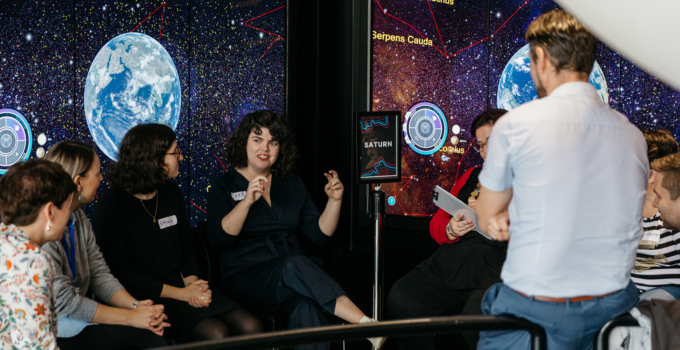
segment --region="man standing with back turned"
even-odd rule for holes
[[[540,99],[518,107],[499,120],[494,127],[488,143],[487,159],[480,177],[483,192],[477,204],[480,228],[500,240],[509,240],[508,254],[501,275],[503,282],[492,286],[485,295],[482,306],[485,314],[518,316],[541,325],[547,333],[549,349],[591,349],[595,333],[609,320],[631,309],[638,301],[638,293],[630,278],[638,242],[642,235],[642,210],[649,170],[644,136],[625,116],[613,110],[601,100],[588,78],[594,64],[597,41],[583,25],[564,11],[556,10],[540,16],[527,28],[526,39],[530,46],[530,71]],[[530,343],[527,331],[482,332],[478,349],[528,349]]]

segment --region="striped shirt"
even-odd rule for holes
[[[653,218],[644,218],[643,223],[644,234],[642,239],[639,244],[636,257],[635,267],[632,271],[631,278],[639,290],[644,291],[663,286],[670,285],[680,285],[680,231],[676,231],[663,227],[663,222],[658,212]]]

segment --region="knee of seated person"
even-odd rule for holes
[[[226,324],[219,320],[213,317],[209,317],[202,320],[194,329],[193,334],[193,338],[196,340],[208,340],[219,339],[229,337],[231,333],[229,328]]]
[[[262,332],[264,328],[261,321],[257,317],[249,316],[250,317],[245,317],[240,320],[238,327],[241,335],[260,333]]]
[[[392,288],[388,296],[386,303],[386,307],[387,315],[392,319],[408,318],[409,316],[407,314],[408,309],[407,307],[410,303],[409,297],[398,281]]]
[[[656,288],[647,291],[641,294],[639,298],[640,301],[645,300],[650,300],[654,299],[659,300],[667,300],[672,301],[677,300],[669,292],[663,289]]]

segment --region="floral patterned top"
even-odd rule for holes
[[[52,291],[53,273],[48,255],[43,252],[39,246],[29,240],[28,235],[13,225],[8,226],[0,223],[0,349],[58,349],[56,342],[57,322],[55,297]]]

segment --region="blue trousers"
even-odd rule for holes
[[[587,301],[558,303],[541,301],[526,297],[514,291],[502,283],[495,284],[486,292],[482,304],[483,314],[501,316],[513,316],[526,319],[543,327],[547,334],[548,350],[561,350],[592,349],[595,334],[610,320],[632,309],[638,303],[638,294],[636,286],[631,282],[626,288],[604,297]],[[480,339],[477,349],[530,349],[530,337],[528,331],[487,331],[480,333]]]

